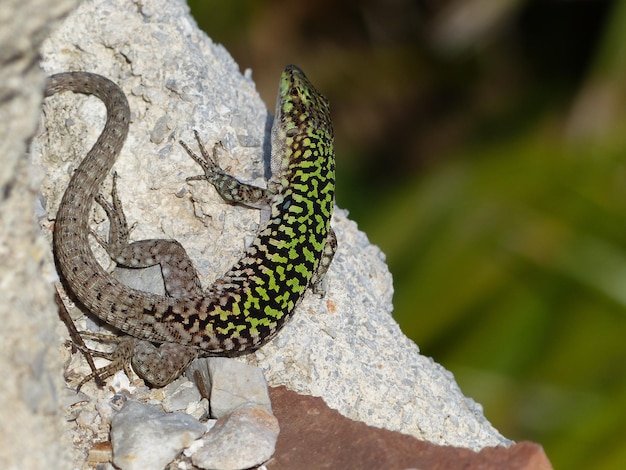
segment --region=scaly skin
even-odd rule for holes
[[[129,108],[123,92],[112,82],[100,76],[79,72],[58,74],[47,79],[46,96],[65,90],[96,95],[107,106],[107,120],[103,132],[72,177],[58,210],[54,235],[54,250],[58,266],[66,285],[80,302],[93,314],[134,338],[160,343],[173,343],[210,355],[234,355],[256,349],[273,337],[291,316],[309,286],[318,286],[328,268],[336,247],[336,239],[330,225],[334,203],[335,163],[332,126],[327,101],[296,66],[287,66],[281,76],[276,115],[272,132],[272,176],[266,189],[245,185],[223,172],[199,142],[203,157],[196,155],[184,144],[191,157],[203,167],[205,174],[191,179],[207,179],[226,200],[256,207],[269,207],[269,219],[239,261],[203,294],[196,288],[184,289],[176,297],[155,295],[129,288],[104,271],[94,257],[89,246],[89,214],[102,182],[113,166],[128,132]],[[126,224],[114,193],[114,207],[107,211],[112,224],[127,235]],[[167,254],[169,240],[155,248],[159,241],[147,241],[151,248],[146,258],[158,258],[155,253]],[[119,245],[129,244],[124,235]],[[115,247],[109,252],[120,253]],[[180,262],[187,267],[186,258]],[[116,260],[123,261],[121,254]]]

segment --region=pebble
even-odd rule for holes
[[[197,370],[209,385],[210,397],[211,416],[215,418],[220,418],[243,406],[254,405],[264,408],[270,414],[272,410],[267,385],[263,372],[260,368],[243,363],[234,359],[219,357],[213,357],[196,360],[189,369],[189,374],[193,375]]]
[[[259,465],[269,459],[274,452],[279,430],[278,420],[264,407],[252,405],[238,409],[226,416],[219,419],[215,425],[201,440],[203,444],[191,457],[193,464],[203,469],[222,470],[242,470]]]
[[[162,404],[165,411],[184,411],[188,407],[190,403],[198,403],[202,398],[197,387],[190,381],[185,378],[182,378],[174,381],[166,386],[163,390],[164,399]]]
[[[93,445],[88,454],[87,461],[90,465],[95,466],[99,464],[105,464],[111,461],[112,457],[112,447],[109,441],[103,442],[97,442]]]
[[[117,414],[113,418],[111,426],[111,441],[113,449],[113,463],[122,470],[163,469],[169,463],[186,447],[206,432],[206,426],[194,418],[184,413],[166,413],[153,406],[144,404],[134,401],[128,400]]]

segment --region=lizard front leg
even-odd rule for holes
[[[224,171],[217,162],[217,145],[213,149],[212,156],[206,149],[197,131],[193,131],[202,156],[198,156],[185,142],[179,141],[190,157],[200,165],[204,171],[204,175],[188,177],[186,181],[201,180],[207,180],[214,186],[223,199],[233,204],[238,204],[262,210],[261,225],[265,223],[269,217],[269,206],[274,195],[271,189],[261,188],[241,182]],[[326,291],[323,281],[337,249],[337,239],[333,229],[329,228],[328,235],[319,262],[317,269],[314,273],[310,282],[310,286],[314,293],[324,296]],[[280,189],[279,186],[274,185],[275,189]]]
[[[186,181],[202,180],[206,180],[212,184],[219,193],[223,199],[232,204],[244,205],[248,207],[264,210],[268,208],[271,202],[273,195],[269,189],[259,187],[241,182],[231,175],[225,172],[217,163],[217,145],[213,147],[212,155],[207,151],[197,131],[193,132],[200,149],[202,157],[198,156],[184,141],[178,141],[192,159],[201,166],[204,171],[203,175],[188,177]]]

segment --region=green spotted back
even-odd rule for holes
[[[234,354],[256,348],[269,340],[292,314],[310,284],[320,282],[333,256],[336,246],[336,240],[330,225],[334,204],[335,176],[335,159],[333,143],[333,134],[328,101],[314,87],[300,69],[288,65],[281,76],[275,120],[272,130],[271,178],[268,184],[270,218],[240,260],[211,287],[213,295],[197,300],[184,320],[190,329],[199,332],[193,338],[192,344],[212,353]],[[210,180],[220,192],[237,193],[232,177],[222,174],[223,180],[218,177]],[[240,193],[248,196],[228,197],[244,204],[256,188],[248,188]],[[168,317],[167,312],[159,321],[178,322],[183,318],[176,315]],[[221,185],[228,186],[227,190],[220,190]]]

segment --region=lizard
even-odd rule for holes
[[[328,100],[318,91],[298,67],[289,64],[281,73],[275,115],[271,133],[270,177],[265,188],[245,184],[228,174],[217,164],[215,147],[212,156],[205,148],[197,131],[193,131],[202,155],[197,155],[181,139],[180,144],[205,173],[186,180],[207,180],[227,202],[262,209],[260,229],[239,260],[204,292],[192,263],[181,245],[173,240],[145,240],[129,243],[129,232],[113,178],[112,205],[98,192],[120,153],[129,130],[130,107],[122,89],[107,78],[89,72],[65,72],[48,77],[44,93],[46,97],[65,90],[95,96],[105,103],[107,117],[102,133],[72,175],[57,211],[53,235],[53,252],[62,281],[73,297],[92,314],[125,334],[111,357],[113,363],[87,376],[78,387],[91,378],[103,378],[131,363],[136,373],[152,386],[162,387],[179,376],[195,357],[202,355],[234,356],[256,350],[274,337],[292,315],[308,288],[319,291],[337,247],[337,238],[330,224],[334,207],[335,173],[334,137]],[[134,268],[160,264],[166,287],[166,295],[158,295],[131,288],[118,281],[97,262],[89,244],[91,210],[95,200],[103,207],[110,221],[108,241],[99,240],[116,263]]]

